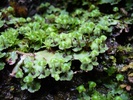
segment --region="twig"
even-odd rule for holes
[[[13,77],[14,77],[16,73],[19,69],[21,65],[26,57],[26,55],[22,55],[20,58],[20,60],[14,68],[13,69],[11,74],[10,72],[10,76]]]
[[[16,51],[17,54],[28,56],[35,56],[35,54],[33,53],[25,53],[20,51]]]

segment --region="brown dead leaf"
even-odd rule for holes
[[[131,86],[127,84],[122,84],[119,86],[123,89],[124,88],[128,91],[132,90],[131,89]]]
[[[133,77],[133,73],[129,73],[131,74],[128,74],[128,76]]]
[[[133,63],[132,61],[129,65],[129,68],[133,68]]]
[[[124,8],[120,8],[120,10],[123,14],[127,16],[128,14],[128,13]]]
[[[14,8],[15,14],[16,16],[23,17],[27,17],[28,13],[28,11],[27,7],[23,5],[19,5],[18,3],[14,1],[10,1],[9,4],[10,6]]]
[[[129,67],[128,66],[124,66],[121,70],[123,72],[127,71]]]
[[[130,64],[125,66],[120,70],[123,72],[127,71],[129,68],[132,69],[133,69],[133,62],[130,62],[132,63],[128,63]]]
[[[126,84],[121,84],[120,87],[122,88],[124,88],[128,85]]]

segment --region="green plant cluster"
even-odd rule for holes
[[[99,8],[92,4],[88,7],[89,11],[82,8],[77,9],[70,13],[65,9],[57,8],[47,3],[40,5],[46,9],[42,15],[37,14],[30,18],[31,17],[24,18],[20,17],[18,18],[13,15],[14,11],[11,7],[1,10],[0,16],[1,20],[0,23],[0,27],[4,27],[4,24],[8,26],[8,29],[0,33],[0,59],[7,58],[8,65],[13,65],[15,66],[10,76],[14,76],[17,78],[21,79],[22,89],[28,89],[28,91],[33,92],[39,90],[41,86],[39,80],[45,78],[49,76],[53,77],[57,81],[67,81],[71,80],[74,74],[72,67],[72,61],[77,60],[81,63],[80,70],[87,72],[93,70],[93,67],[97,67],[99,63],[98,62],[98,56],[101,54],[107,52],[108,48],[106,44],[107,36],[112,33],[114,24],[115,25],[122,22],[117,19],[119,18],[118,13],[114,14],[105,14],[100,12]],[[0,62],[0,69],[2,70],[5,64],[4,62]],[[4,19],[4,15],[6,15],[7,19]],[[20,60],[18,62],[18,56]]]
[[[80,85],[76,88],[79,93],[79,95],[78,100],[127,100],[131,99],[126,91],[125,91],[118,86],[118,83],[111,81],[107,83],[104,83],[104,88],[105,86],[106,90],[102,89],[96,90],[97,84],[93,81],[89,81],[87,85],[88,86],[82,85]]]

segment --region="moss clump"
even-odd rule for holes
[[[1,18],[0,23],[0,28],[7,24],[8,29],[6,29],[0,33],[0,59],[6,58],[7,63],[15,67],[10,75],[15,77],[20,78],[23,90],[26,89],[31,92],[34,92],[39,90],[41,86],[38,80],[51,76],[57,81],[71,81],[75,73],[82,72],[88,72],[93,70],[102,65],[104,71],[110,76],[116,73],[118,68],[117,64],[116,55],[116,51],[122,52],[122,46],[117,46],[111,47],[117,35],[113,33],[115,26],[119,30],[118,35],[120,35],[124,29],[127,33],[128,24],[132,24],[132,18],[127,18],[121,13],[117,7],[113,7],[114,14],[106,14],[100,11],[99,6],[96,5],[109,3],[112,5],[119,3],[121,1],[114,2],[114,0],[110,1],[106,1],[102,0],[99,2],[89,2],[85,0],[82,1],[83,7],[76,8],[69,12],[66,6],[64,7],[53,6],[48,3],[41,4],[38,8],[38,12],[43,9],[45,9],[41,15],[35,14],[34,16],[25,18],[21,17],[15,17],[14,14],[15,9],[11,7],[5,8],[1,10],[0,17]],[[74,67],[72,63],[73,61],[77,61],[81,63],[81,65],[78,65],[79,69]],[[123,81],[124,79],[119,73],[116,77],[117,81]],[[5,62],[0,62],[0,70],[4,69]],[[85,92],[83,85],[79,90],[81,94],[81,92]],[[89,86],[93,89],[97,85],[93,83]],[[106,61],[112,63],[107,65]],[[96,96],[91,96],[95,100]],[[76,5],[74,0],[72,4]],[[5,16],[8,18],[4,19],[4,17]],[[129,50],[125,50],[130,52],[130,47]],[[114,54],[111,55],[112,51]],[[117,99],[120,97],[116,97]]]

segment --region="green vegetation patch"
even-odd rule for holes
[[[86,72],[92,71],[94,69],[98,68],[99,65],[103,66],[103,70],[110,76],[114,74],[120,69],[117,65],[115,55],[111,54],[111,53],[105,57],[102,58],[105,60],[100,61],[101,57],[108,52],[115,51],[120,52],[124,50],[128,52],[133,49],[130,47],[126,47],[129,49],[123,49],[121,46],[115,47],[115,50],[108,45],[107,44],[111,36],[113,36],[114,27],[120,30],[119,34],[124,30],[126,31],[128,24],[133,24],[132,15],[130,19],[122,16],[126,16],[122,13],[121,13],[119,8],[115,7],[112,10],[115,12],[112,14],[108,14],[102,13],[97,5],[97,2],[93,4],[90,1],[88,4],[84,2],[84,4],[89,8],[85,9],[80,7],[75,9],[71,12],[68,12],[67,9],[63,8],[56,7],[48,3],[42,4],[38,7],[38,10],[45,8],[43,15],[36,14],[32,17],[23,18],[23,17],[14,17],[14,11],[12,7],[5,8],[1,10],[0,17],[0,28],[7,24],[7,29],[1,32],[0,33],[0,70],[4,69],[5,63],[9,65],[15,66],[10,74],[10,76],[20,79],[21,86],[22,90],[26,89],[32,93],[39,90],[41,86],[40,80],[50,76],[54,78],[57,81],[68,81],[72,80],[73,76],[79,71]],[[115,100],[128,100],[126,99],[122,99],[122,96],[116,96],[117,92],[115,93],[108,93],[107,96],[101,94],[97,91],[93,91],[97,84],[91,80],[89,83],[89,90],[85,89],[84,84],[76,88],[82,95],[86,95],[87,92],[91,92],[91,96],[92,100],[100,100],[104,98],[104,100],[109,100],[113,99],[112,96],[116,95]],[[120,0],[114,1],[116,0],[100,0],[98,4],[104,4],[109,3],[112,5],[119,3]],[[117,73],[115,81],[121,82],[124,80],[124,76],[120,73]],[[77,61],[81,63],[79,70],[78,71],[72,63],[73,61]],[[115,37],[109,42],[113,43],[115,41]],[[86,97],[89,98],[83,100],[89,100],[90,97]],[[6,62],[2,60],[2,59],[6,59]],[[7,18],[3,19],[5,15]],[[110,65],[106,63],[109,61]],[[125,59],[124,57],[120,59]],[[101,99],[96,99],[100,97]]]

